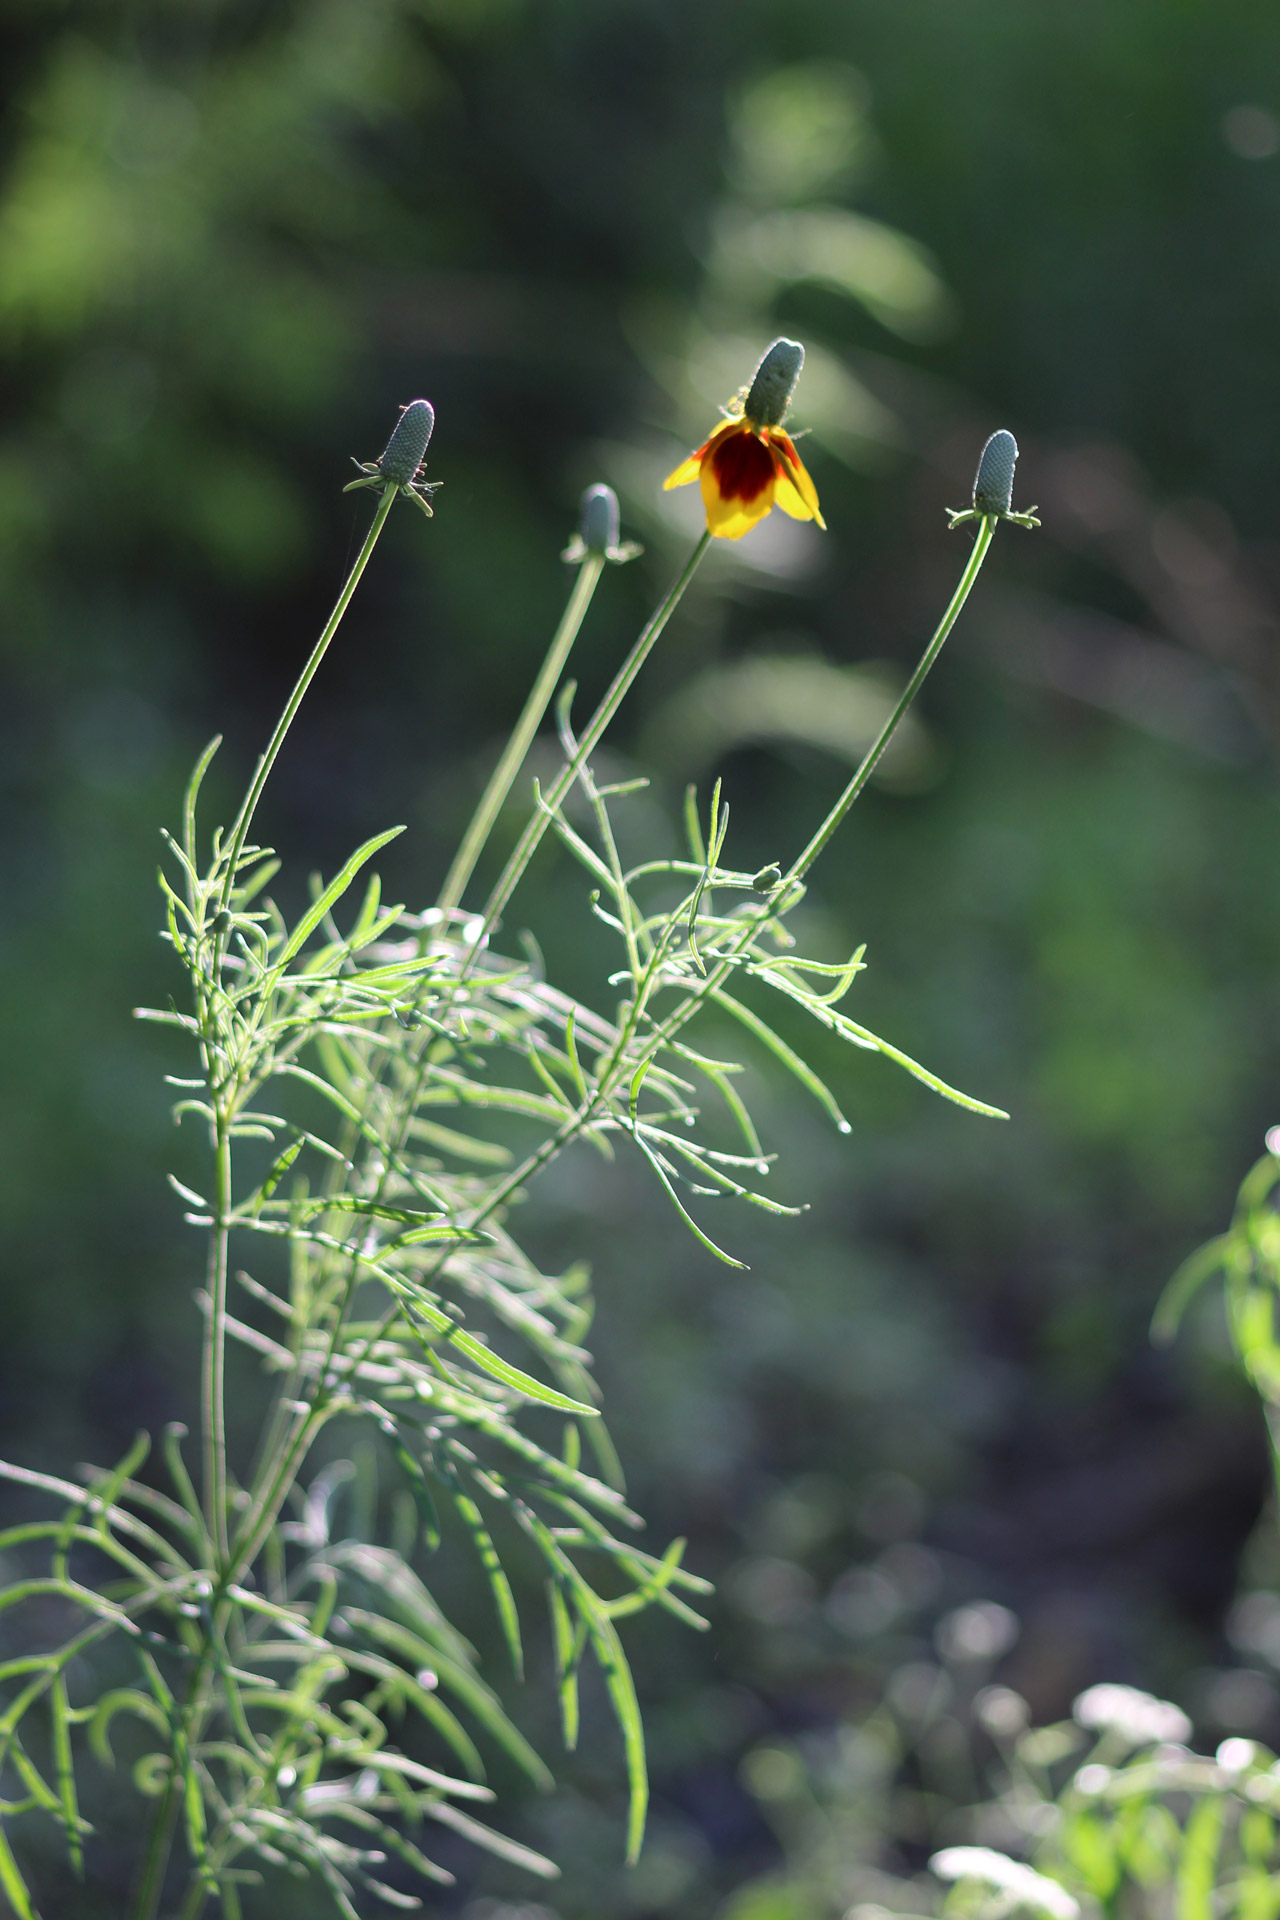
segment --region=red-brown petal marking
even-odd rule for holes
[[[745,429],[724,439],[712,452],[711,461],[721,499],[740,499],[748,503],[756,499],[774,480],[774,465],[770,449],[749,430]]]

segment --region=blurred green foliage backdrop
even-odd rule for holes
[[[350,455],[375,456],[399,403],[423,392],[436,404],[437,521],[398,515],[279,770],[266,829],[303,876],[393,819],[412,823],[386,868],[397,897],[428,898],[539,658],[568,581],[557,559],[585,482],[611,479],[647,555],[606,583],[576,665],[585,700],[601,685],[697,527],[697,500],[656,486],[782,328],[810,345],[797,415],[831,532],[772,523],[708,565],[610,749],[657,776],[636,832],[668,841],[684,781],[723,773],[745,866],[794,851],[855,758],[882,679],[913,660],[959,570],[962,537],[942,530],[992,426],[1018,433],[1021,504],[1040,503],[1044,533],[1004,532],[892,778],[870,793],[817,872],[808,912],[832,958],[868,941],[861,1016],[956,1083],[1012,1109],[1003,1128],[942,1107],[879,1060],[823,1062],[856,1126],[846,1141],[780,1089],[772,1113],[786,1191],[813,1211],[758,1236],[747,1275],[714,1270],[630,1175],[585,1162],[534,1196],[546,1256],[593,1260],[602,1369],[637,1503],[724,1587],[710,1644],[647,1625],[640,1644],[660,1797],[648,1866],[618,1877],[617,1780],[602,1733],[536,1831],[571,1864],[563,1910],[698,1912],[770,1854],[736,1761],[756,1732],[851,1713],[945,1605],[989,1595],[1023,1621],[1006,1673],[1046,1712],[1101,1674],[1173,1689],[1211,1729],[1275,1732],[1275,1691],[1265,1658],[1224,1678],[1223,1620],[1266,1477],[1259,1416],[1231,1378],[1212,1313],[1172,1358],[1148,1349],[1147,1318],[1171,1267],[1220,1222],[1275,1110],[1280,568],[1280,18],[1261,0],[1081,0],[1069,9],[944,0],[360,0],[9,0],[0,17],[7,100],[0,193],[0,607],[0,1011],[3,1237],[0,1447],[56,1471],[192,1409],[197,1250],[162,1179],[198,1150],[168,1125],[165,1043],[129,1020],[176,986],[157,937],[156,842],[198,746],[221,729],[220,796],[228,807],[341,580],[368,507],[341,496]],[[512,912],[580,991],[602,962],[577,876],[549,854]]]

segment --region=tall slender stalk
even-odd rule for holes
[[[487,900],[472,954],[495,925],[551,822],[552,813],[570,791],[580,771],[603,736],[649,654],[684,595],[711,541],[709,529],[700,537],[684,569],[637,639],[579,740],[578,751],[563,768],[531,818]]]
[[[983,515],[969,559],[955,591],[930,642],[880,732],[840,796],[804,849],[792,864],[778,892],[784,898],[789,888],[802,879],[823,851],[867,783],[894,734],[927,677],[955,623],[980,572],[997,525],[997,515]]]
[[[996,528],[998,515],[984,515],[962,576],[938,626],[888,719],[847,785],[801,853],[796,858],[762,910],[746,920],[742,934],[729,954],[724,956],[689,995],[654,1030],[648,1042],[654,1053],[684,1026],[696,1010],[731,975],[739,955],[754,942],[762,923],[794,901],[794,890],[822,852],[857,799],[936,660],[959,615],[980,572]],[[516,1170],[524,1177],[525,1168]]]
[[[211,1228],[207,1270],[208,1301],[202,1371],[204,1502],[207,1524],[224,1570],[228,1559],[225,1399],[225,1362],[229,1223],[232,1206],[230,1135],[231,1105],[236,1089],[224,1086],[215,1116],[215,1219]],[[388,483],[361,548],[331,612],[291,692],[257,766],[234,823],[219,900],[220,912],[225,913],[233,893],[239,862],[261,795],[300,705],[336,633],[371,556],[400,488]],[[212,972],[216,980],[221,961],[222,937],[217,935]]]
[[[337,630],[374,549],[399,489],[395,484],[388,484],[383,492],[374,520],[325,626],[299,676],[258,765],[235,821],[220,898],[220,911],[226,912],[234,886],[238,864],[256,809],[276,759],[309,686]]]
[[[232,1203],[232,1176],[229,1114],[219,1111],[215,1123],[215,1168],[214,1219],[210,1231],[207,1270],[208,1304],[203,1357],[202,1400],[204,1459],[204,1503],[206,1523],[221,1563],[225,1565],[228,1550],[225,1406],[225,1353],[229,1238]]]
[[[563,615],[525,705],[465,833],[437,900],[438,909],[446,913],[458,906],[504,802],[520,770],[556,686],[590,604],[605,565],[604,556],[589,552],[583,559]]]

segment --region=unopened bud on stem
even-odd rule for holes
[[[416,479],[435,425],[434,409],[428,400],[418,398],[405,406],[377,465],[382,480],[407,488]]]
[[[1015,471],[1019,450],[1013,434],[1002,428],[991,435],[982,449],[974,482],[971,508],[966,510],[948,510],[950,527],[954,527],[964,522],[1005,519],[1027,528],[1040,526],[1034,508],[1026,512],[1013,512],[1012,495]]]
[[[606,556],[618,548],[620,530],[620,511],[616,493],[608,484],[598,483],[586,489],[582,497],[579,530],[583,545],[588,553]]]
[[[643,551],[637,543],[620,541],[620,511],[616,492],[605,483],[596,483],[586,489],[581,498],[579,527],[561,556],[567,562],[578,564],[590,557],[621,565]]]
[[[1006,514],[1011,508],[1014,476],[1018,453],[1017,443],[1011,432],[1001,429],[990,436],[982,450],[975,479],[972,500],[974,510],[981,514]]]

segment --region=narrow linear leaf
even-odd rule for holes
[[[1166,1285],[1157,1304],[1151,1323],[1151,1334],[1154,1341],[1163,1345],[1172,1340],[1193,1297],[1203,1284],[1221,1269],[1233,1244],[1233,1235],[1229,1233],[1212,1240],[1200,1248],[1181,1264]]]
[[[547,1858],[495,1831],[445,1800],[437,1800],[424,1803],[421,1812],[428,1818],[450,1827],[490,1853],[543,1878],[552,1879],[559,1877],[559,1868]]]
[[[712,990],[710,998],[754,1035],[813,1096],[830,1116],[841,1132],[849,1132],[849,1124],[830,1091],[813,1069],[752,1010],[722,990]]]
[[[628,1865],[634,1865],[639,1856],[646,1826],[649,1790],[643,1725],[631,1673],[616,1630],[606,1616],[591,1614],[589,1628],[594,1651],[604,1673],[606,1684],[622,1734],[630,1789],[626,1858]]]
[[[81,1834],[82,1822],[77,1798],[71,1742],[70,1711],[64,1674],[59,1673],[54,1680],[50,1693],[54,1755],[62,1822],[72,1871],[79,1880],[83,1878],[84,1864]]]
[[[593,1419],[598,1417],[597,1409],[545,1385],[520,1369],[501,1359],[472,1336],[460,1329],[449,1334],[449,1343],[464,1354],[489,1375],[527,1397],[549,1406]]]
[[[673,1183],[657,1157],[637,1129],[634,1134],[635,1141],[650,1164],[676,1210],[695,1238],[716,1258],[725,1264],[739,1270],[748,1270],[746,1264],[723,1250],[701,1229],[680,1200]]]
[[[467,1493],[451,1470],[446,1477],[455,1508],[469,1533],[487,1577],[516,1678],[524,1678],[524,1660],[518,1611],[511,1586],[479,1506]]]
[[[28,1890],[0,1824],[0,1883],[11,1905],[18,1920],[39,1920],[39,1916],[31,1903]]]
[[[626,1859],[632,1865],[638,1857],[646,1824],[649,1790],[643,1726],[631,1673],[621,1641],[598,1596],[558,1544],[543,1521],[522,1501],[515,1509],[518,1520],[571,1591],[601,1669],[623,1740],[630,1792]]]
[[[209,741],[197,760],[185,792],[183,805],[184,841],[187,858],[193,869],[197,864],[196,829],[196,811],[199,793],[207,771],[222,742],[222,736],[218,733]]]
[[[372,837],[353,853],[335,878],[322,892],[299,922],[278,955],[271,972],[263,983],[263,996],[274,990],[290,961],[349,887],[360,869],[383,847],[406,830],[401,825]]]
[[[597,1410],[548,1386],[502,1359],[473,1336],[458,1328],[448,1316],[417,1296],[402,1282],[384,1272],[381,1276],[404,1299],[411,1318],[424,1320],[433,1331],[444,1336],[449,1344],[464,1354],[486,1374],[530,1399],[585,1417],[597,1418]]]
[[[951,1086],[900,1049],[850,1022],[841,1022],[853,1029],[861,1038],[859,1043],[869,1045],[946,1100],[968,1111],[988,1117],[1006,1120],[1010,1117],[1007,1111],[979,1100]]]
[[[392,1421],[384,1429],[390,1441],[398,1462],[406,1475],[423,1530],[424,1539],[429,1552],[433,1552],[438,1548],[441,1536],[438,1512],[422,1465],[410,1450]]]
[[[118,1688],[104,1694],[97,1704],[88,1728],[88,1738],[91,1749],[102,1764],[109,1767],[115,1764],[110,1742],[110,1723],[119,1712],[128,1712],[145,1721],[166,1738],[169,1730],[166,1716],[154,1699],[133,1688]]]
[[[547,1583],[552,1629],[552,1641],[558,1679],[558,1689],[563,1741],[566,1751],[576,1751],[580,1725],[578,1674],[578,1659],[580,1650],[559,1582],[553,1577]]]

